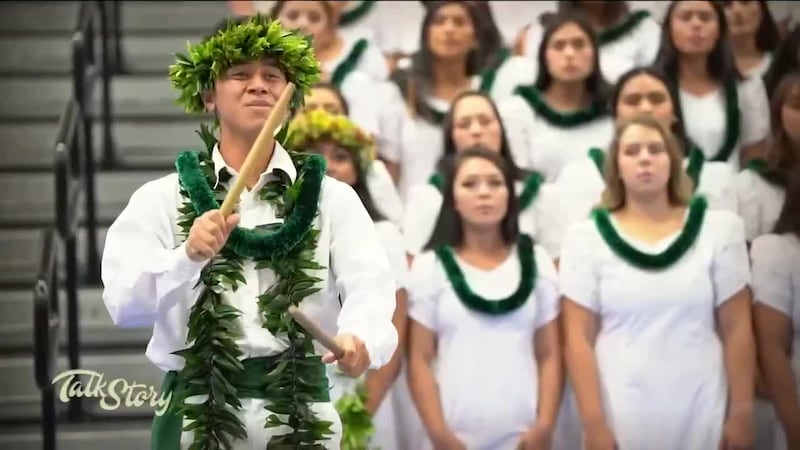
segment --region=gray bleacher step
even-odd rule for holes
[[[3,14],[0,14],[0,29],[3,33],[38,32],[53,32],[70,33],[77,22],[80,1],[61,1],[57,2],[49,1],[11,1],[2,3]]]
[[[34,365],[32,356],[0,358],[0,369],[4,382],[0,384],[0,420],[19,420],[40,417],[40,394],[34,378]],[[103,380],[109,383],[117,379],[124,379],[128,384],[137,383],[148,387],[152,386],[156,392],[159,392],[165,374],[146,358],[143,350],[139,352],[117,352],[113,354],[82,354],[79,368],[103,375]],[[136,407],[122,404],[115,410],[102,410],[99,399],[83,399],[88,409],[101,417],[138,416],[150,414],[156,409],[147,404]],[[54,378],[68,369],[67,357],[60,357],[54,372]],[[57,403],[61,403],[58,396],[64,382],[55,384]],[[84,382],[89,380],[85,377]]]
[[[102,288],[83,288],[79,290],[80,341],[83,346],[94,348],[108,348],[119,346],[132,349],[137,348],[144,350],[152,333],[151,328],[131,329],[118,327],[112,321],[102,300]],[[29,350],[33,344],[33,289],[0,291],[0,350]],[[62,317],[66,317],[66,295],[62,288],[60,310]],[[66,322],[62,322],[60,342],[66,344]]]
[[[45,77],[10,77],[4,79],[0,91],[3,95],[5,108],[0,111],[0,119],[23,120],[57,120],[63,112],[67,101],[72,95],[72,81],[68,75],[54,75]],[[111,81],[112,113],[117,117],[171,117],[184,115],[183,108],[174,102],[180,93],[171,86],[165,69],[164,74],[141,76],[116,76]],[[102,91],[99,82],[94,90],[97,112],[99,108]]]
[[[0,255],[6,256],[0,260],[0,283],[7,284],[29,283],[32,291],[35,278],[39,267],[42,249],[42,235],[40,231],[35,229],[25,228],[21,229],[9,229],[0,231]]]
[[[195,32],[204,35],[212,31],[217,22],[229,15],[226,2],[216,1],[124,1],[121,12],[123,29],[126,33],[131,35],[143,33]]]
[[[53,173],[27,173],[17,174],[11,173],[0,176],[0,192],[13,192],[14,195],[0,197],[0,223],[6,225],[45,225],[53,222],[55,215],[54,178]],[[115,219],[127,203],[132,193],[148,181],[156,179],[170,172],[168,171],[132,171],[130,172],[102,172],[97,174],[96,181],[97,205],[98,218],[101,223],[108,223]]]
[[[176,154],[185,150],[201,150],[203,144],[195,132],[204,120],[186,116],[167,121],[116,120],[112,127],[112,134],[117,151],[119,162],[126,167],[135,167],[139,166],[173,168]],[[0,138],[11,150],[0,153],[0,170],[16,168],[51,170],[54,162],[55,137],[58,132],[58,122],[47,123],[0,123]],[[97,162],[101,159],[103,148],[103,125],[97,120],[93,129],[94,150]]]
[[[122,421],[89,423],[63,424],[58,425],[57,445],[59,450],[142,450],[150,447],[151,419],[137,420],[130,419]],[[17,450],[42,450],[41,428],[37,425],[11,427],[7,430],[0,430],[0,449]]]
[[[70,74],[72,69],[72,45],[71,34],[0,36],[0,52],[5,56],[0,68],[0,75],[23,74]],[[186,41],[197,42],[203,35],[199,33],[161,35],[156,33],[148,35],[123,36],[122,47],[126,64],[125,68],[132,73],[150,73],[163,74],[167,73],[168,67],[174,60],[174,53],[186,53]],[[101,48],[98,42],[96,49],[99,61]]]
[[[216,22],[228,14],[226,2],[216,1],[124,1],[121,5],[122,30],[128,34],[163,32],[181,32],[192,31],[203,33],[210,31]],[[0,17],[0,29],[4,34],[45,32],[50,33],[71,33],[78,18],[79,1],[55,2],[51,1],[3,2],[3,13]]]

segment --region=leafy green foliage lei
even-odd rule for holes
[[[332,434],[330,422],[320,420],[308,406],[314,399],[327,390],[327,379],[321,358],[314,355],[312,336],[290,317],[287,309],[318,291],[320,279],[305,272],[325,269],[314,260],[319,232],[313,228],[326,162],[320,156],[290,153],[299,173],[293,185],[286,174],[266,184],[259,194],[261,199],[273,205],[285,222],[258,231],[240,229],[232,233],[225,247],[200,273],[201,292],[190,313],[188,332],[189,347],[175,353],[185,358],[185,367],[178,376],[184,389],[178,397],[178,412],[192,422],[183,430],[195,432],[191,450],[231,449],[232,438],[246,439],[245,427],[232,411],[241,407],[234,380],[244,372],[236,340],[241,334],[239,320],[242,312],[222,299],[226,291],[233,292],[246,281],[243,274],[245,260],[253,260],[257,270],[268,269],[274,272],[276,280],[257,300],[262,326],[275,336],[286,337],[289,347],[280,357],[276,366],[263,381],[266,388],[258,397],[267,399],[268,416],[265,428],[288,426],[288,433],[274,436],[267,445],[267,449],[325,449],[320,442]],[[207,126],[198,132],[205,144],[207,152],[185,152],[176,161],[183,199],[178,224],[185,239],[195,219],[207,211],[218,208],[226,193],[224,183],[218,183],[211,155],[217,140]],[[207,395],[207,399],[199,405],[185,402],[186,396]],[[257,251],[243,251],[250,245],[256,245]]]
[[[305,96],[309,91],[311,86],[320,79],[321,66],[315,56],[311,39],[297,32],[284,29],[277,20],[272,20],[258,13],[242,24],[229,22],[227,28],[196,45],[187,44],[187,54],[176,54],[176,62],[169,67],[169,77],[173,87],[180,91],[179,104],[183,105],[187,113],[201,113],[205,111],[203,93],[214,88],[214,83],[231,67],[235,65],[269,56],[275,57],[286,78],[295,84],[296,89],[291,104],[293,108],[303,106]]]

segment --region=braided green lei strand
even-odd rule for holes
[[[291,431],[271,438],[267,449],[325,449],[319,442],[332,435],[331,422],[321,420],[310,410],[309,401],[321,386],[327,386],[325,366],[315,354],[311,335],[291,318],[287,310],[321,289],[315,285],[322,280],[305,272],[325,269],[314,260],[319,231],[313,228],[326,162],[319,156],[290,153],[299,173],[293,185],[285,174],[266,184],[259,194],[261,199],[272,204],[286,222],[270,226],[265,230],[234,229],[222,251],[202,270],[199,283],[204,287],[190,312],[187,343],[189,347],[175,353],[185,359],[185,365],[179,376],[182,388],[177,395],[178,413],[193,422],[183,430],[195,432],[191,450],[232,449],[231,438],[246,439],[245,427],[232,411],[241,407],[240,397],[232,381],[244,371],[235,339],[242,335],[238,319],[242,313],[223,299],[223,292],[234,291],[246,281],[243,275],[243,264],[247,259],[256,262],[256,270],[267,269],[274,271],[277,280],[257,299],[262,326],[275,336],[286,337],[289,347],[280,357],[276,368],[263,380],[267,391],[261,394],[268,400],[266,428],[288,426]],[[181,153],[176,162],[183,199],[178,224],[185,240],[195,219],[208,210],[217,209],[226,192],[222,183],[217,184],[211,155],[216,139],[208,127],[202,126],[198,133],[205,143],[206,153],[191,152]],[[193,395],[208,395],[207,399],[199,404],[185,403],[186,398]]]

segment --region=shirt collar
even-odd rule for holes
[[[265,183],[276,170],[280,170],[286,173],[293,184],[297,176],[297,170],[291,157],[287,151],[277,142],[275,142],[275,147],[269,163],[266,169],[260,176],[257,184],[257,188]],[[217,188],[220,182],[226,183],[230,181],[233,177],[238,176],[238,172],[229,166],[224,159],[219,149],[218,144],[215,144],[212,154],[212,159],[214,166],[214,171],[217,176],[217,181],[213,188]]]

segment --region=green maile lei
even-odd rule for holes
[[[341,419],[342,425],[342,431],[341,450],[366,450],[369,446],[369,441],[376,431],[373,423],[371,414],[367,411],[366,406],[368,399],[368,394],[364,382],[359,379],[354,392],[344,395],[335,403],[335,407]]]
[[[650,12],[643,10],[638,10],[628,15],[623,22],[599,32],[597,36],[598,42],[601,46],[612,43],[625,36],[639,25],[646,18],[650,17]]]
[[[694,190],[697,190],[702,172],[705,162],[705,158],[701,150],[695,147],[692,147],[689,152],[689,160],[686,169],[686,173],[692,180],[694,184]],[[605,177],[605,154],[600,148],[594,147],[588,151],[588,155],[597,169],[602,179]]]
[[[602,208],[596,208],[592,213],[593,220],[603,240],[615,254],[634,266],[646,270],[661,270],[669,267],[682,258],[695,243],[703,224],[707,209],[707,202],[703,196],[695,196],[690,203],[688,214],[683,229],[676,239],[663,251],[657,254],[645,253],[633,247],[619,234],[612,223],[609,210]]]
[[[505,315],[518,309],[526,303],[535,286],[537,275],[537,268],[534,253],[533,240],[525,234],[519,234],[517,241],[517,251],[521,266],[521,274],[519,286],[515,292],[506,298],[498,300],[487,300],[473,291],[467,282],[456,260],[455,253],[451,247],[445,245],[438,248],[435,252],[442,265],[449,280],[459,300],[469,309],[480,313],[495,316]]]
[[[761,159],[751,159],[745,168],[754,172],[760,176],[764,181],[774,186],[785,188],[788,184],[788,176],[783,172],[776,170],[770,168],[765,160]]]
[[[522,98],[531,108],[535,113],[542,117],[550,124],[559,128],[574,128],[588,123],[608,113],[605,103],[601,101],[593,101],[591,105],[584,109],[567,113],[561,113],[551,108],[543,97],[541,92],[533,85],[516,87],[514,93]]]
[[[362,38],[355,43],[347,57],[335,68],[331,75],[331,84],[338,89],[340,89],[342,84],[347,76],[356,69],[360,60],[368,46],[368,42]]]
[[[519,206],[520,210],[525,210],[533,204],[537,197],[541,187],[545,180],[543,176],[537,172],[532,172],[526,177],[523,189],[518,198]],[[442,192],[444,181],[443,176],[439,173],[434,173],[428,180],[428,184],[434,187],[440,192]]]
[[[359,21],[372,10],[375,5],[375,1],[371,0],[361,0],[356,7],[343,13],[340,18],[339,23],[340,26],[349,26]]]
[[[271,269],[277,280],[257,300],[262,326],[275,336],[286,336],[289,346],[265,380],[268,416],[264,427],[289,426],[291,432],[273,437],[267,445],[268,449],[286,448],[325,449],[319,442],[333,434],[330,422],[320,420],[311,410],[307,400],[327,382],[324,365],[314,351],[312,336],[288,315],[288,305],[298,305],[302,300],[320,290],[317,284],[322,280],[305,272],[325,269],[315,261],[314,255],[319,232],[313,228],[326,162],[319,156],[289,153],[299,172],[293,185],[285,173],[266,184],[258,196],[273,205],[285,223],[269,226],[264,230],[235,229],[220,253],[202,270],[199,282],[203,289],[190,311],[187,342],[189,347],[174,353],[185,360],[184,369],[178,374],[181,384],[187,386],[177,400],[177,413],[195,422],[183,430],[195,432],[191,449],[231,449],[231,438],[246,439],[246,430],[238,417],[229,410],[241,408],[238,392],[231,381],[244,370],[239,358],[242,354],[235,341],[241,334],[240,311],[223,300],[224,291],[234,291],[246,281],[242,273],[245,260],[254,260],[256,270]],[[202,126],[198,133],[206,144],[206,152],[185,152],[178,156],[176,163],[183,199],[178,224],[185,239],[195,219],[208,210],[217,209],[226,192],[223,183],[218,183],[211,154],[217,141],[208,127]],[[185,404],[186,396],[207,395],[207,400],[200,404]]]

